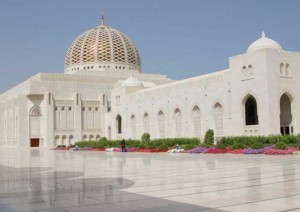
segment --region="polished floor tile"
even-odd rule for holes
[[[121,153],[54,151],[43,149],[21,149],[0,149],[0,212],[6,212],[17,211],[32,212],[111,211],[183,211],[271,211],[300,210],[300,156],[230,155],[201,155],[154,153]]]

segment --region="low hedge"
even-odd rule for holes
[[[287,135],[285,136],[238,136],[222,137],[215,146],[220,149],[224,149],[228,147],[235,149],[249,148],[254,149],[261,149],[267,146],[275,145],[278,143],[283,143],[290,147],[298,147],[299,145],[298,140],[300,140],[300,135],[297,136],[293,135]],[[178,145],[185,149],[192,149],[201,146],[205,146],[205,144],[202,144],[198,138],[166,138],[162,139],[158,139],[150,140],[145,139],[144,141],[136,140],[126,140],[126,147],[132,147],[152,149],[164,148],[174,148]],[[119,147],[120,140],[111,140],[109,141],[105,138],[98,141],[79,141],[74,144],[81,148],[87,147],[102,148]],[[285,148],[282,144],[278,144],[281,148]]]
[[[164,139],[157,139],[149,141],[131,140],[126,140],[126,147],[136,147],[140,148],[157,149],[160,147],[163,148],[172,148],[176,147],[177,144],[181,146],[186,146],[189,148],[193,148],[200,145],[200,140],[196,138],[166,138]],[[109,141],[105,139],[101,139],[98,141],[79,141],[74,144],[81,148],[87,147],[100,148],[120,147],[119,146],[120,141],[118,140],[113,140]]]
[[[300,135],[283,135],[285,136],[279,135],[274,135],[270,136],[238,136],[222,137],[220,141],[223,144],[227,147],[232,147],[236,148],[240,147],[256,149],[260,149],[266,146],[275,145],[280,142],[284,143],[288,146],[293,147],[299,146]]]

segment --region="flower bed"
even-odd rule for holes
[[[235,154],[244,154],[244,149],[238,149],[232,150],[231,148],[227,148],[226,151],[226,153]]]
[[[230,148],[229,147],[225,149],[220,149],[212,147],[211,148],[201,147],[197,147],[193,149],[185,151],[186,153],[195,154],[201,153],[216,154],[222,154],[226,153],[233,154],[258,154],[277,155],[296,154],[300,154],[299,148],[297,148],[291,147],[286,150],[275,149],[275,145],[271,145],[273,146],[269,146],[259,149],[254,149],[250,148],[244,149],[237,149],[233,150]]]
[[[129,147],[131,148],[126,148],[126,152],[143,152],[148,153],[146,152],[151,153],[166,152],[167,150],[151,149],[141,148]],[[113,148],[113,152],[121,152],[121,148]]]
[[[293,154],[293,153],[298,151],[298,148],[288,148],[287,150],[273,149],[269,149],[264,152],[264,154],[269,155],[284,155]]]
[[[205,147],[198,147],[185,151],[188,153],[193,154],[202,153],[206,153],[207,152],[207,148]]]
[[[206,153],[211,154],[222,154],[226,153],[226,149],[222,149],[212,148],[208,148]]]

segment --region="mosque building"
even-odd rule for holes
[[[216,137],[243,135],[259,135],[296,134],[300,133],[300,92],[300,52],[285,51],[277,42],[269,38],[263,33],[261,38],[252,43],[244,54],[230,57],[228,69],[179,81],[175,81],[163,75],[155,74],[146,74],[142,72],[140,55],[133,42],[124,34],[115,29],[105,26],[103,16],[100,25],[79,35],[70,46],[66,53],[64,73],[39,73],[0,95],[0,147],[53,147],[59,145],[68,145],[80,140],[97,140],[102,137],[110,139],[139,139],[144,132],[150,133],[151,138],[195,137],[203,138],[207,129],[213,129]]]

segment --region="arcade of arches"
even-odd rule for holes
[[[284,92],[280,99],[280,130],[281,134],[285,135],[293,133],[292,117],[292,99],[290,95]],[[245,126],[259,125],[258,108],[256,98],[249,94],[244,98],[243,104],[244,110],[244,114]],[[223,127],[223,109],[221,104],[217,102],[214,106],[213,111],[214,114],[215,130],[216,135],[222,135]],[[192,108],[192,117],[194,136],[199,138],[201,135],[201,122],[200,109],[197,105]],[[174,113],[174,128],[176,137],[181,137],[182,131],[182,114],[179,108],[176,108],[173,113]],[[165,132],[164,113],[160,110],[157,115],[158,127],[159,128],[158,135],[159,138],[165,138]],[[136,116],[132,114],[130,118],[131,122],[131,138],[136,139],[137,137],[136,132],[137,134],[136,124],[137,126]],[[150,132],[149,117],[148,113],[145,113],[143,117],[143,124],[144,132]],[[122,117],[118,114],[116,117],[116,130],[118,134],[122,134]],[[108,137],[111,138],[111,129],[109,126],[108,131]]]

